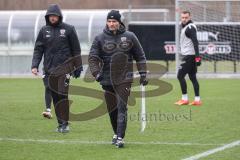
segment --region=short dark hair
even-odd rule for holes
[[[188,14],[191,15],[190,11],[186,10],[185,10],[180,13],[184,14]]]

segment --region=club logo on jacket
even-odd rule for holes
[[[46,33],[46,38],[47,38],[51,37],[50,32],[51,31],[47,30],[46,31],[47,35]]]
[[[65,37],[65,34],[66,30],[64,29],[60,29],[60,35],[61,37]]]
[[[124,50],[122,51],[127,51],[131,49],[133,45],[131,41],[127,40],[127,37],[121,37],[121,41],[119,45],[120,49]]]
[[[128,41],[127,40],[127,37],[121,37],[121,41],[124,42]]]

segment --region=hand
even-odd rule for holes
[[[80,77],[82,69],[80,68],[79,68],[75,70],[74,69],[73,76],[75,79]]]
[[[96,81],[99,82],[102,80],[103,80],[103,78],[101,74],[99,72],[95,77]]]
[[[200,66],[201,64],[201,57],[197,56],[196,58],[195,56],[195,61],[197,66]]]
[[[146,75],[141,75],[140,80],[140,85],[143,85],[144,86],[148,84],[148,79],[147,81]]]
[[[36,68],[32,68],[31,73],[32,71],[32,75],[33,73],[36,77],[38,74],[38,69]]]

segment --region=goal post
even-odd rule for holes
[[[235,75],[240,77],[240,0],[199,0],[175,0],[175,19],[176,25],[175,25],[176,55],[175,54],[176,62],[176,73],[179,65],[179,61],[180,45],[179,40],[181,28],[180,23],[180,16],[182,11],[187,10],[191,12],[191,16],[193,21],[197,27],[197,35],[199,42],[199,51],[202,58],[202,64],[198,69],[200,74],[203,75],[213,76],[220,75]]]

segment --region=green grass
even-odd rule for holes
[[[185,158],[220,146],[240,139],[240,107],[239,103],[240,93],[240,84],[238,79],[200,79],[201,89],[201,95],[203,102],[202,107],[192,107],[186,106],[180,107],[172,104],[180,97],[180,89],[177,80],[162,79],[173,85],[173,90],[165,95],[154,97],[148,97],[146,100],[148,116],[149,116],[147,127],[144,133],[139,133],[140,123],[136,117],[140,108],[140,98],[136,99],[136,104],[133,106],[129,106],[129,121],[125,140],[127,146],[123,149],[117,149],[113,146],[109,144],[82,144],[77,142],[82,141],[111,141],[112,132],[109,121],[108,115],[104,115],[95,119],[84,121],[71,122],[71,132],[67,134],[60,134],[54,132],[56,125],[56,119],[49,120],[42,118],[41,113],[44,108],[43,87],[41,79],[0,79],[0,139],[0,160],[17,159],[29,160],[36,159],[56,159],[60,160],[71,159],[95,160],[112,159],[129,159],[133,160],[150,159],[173,160]],[[71,112],[76,113],[89,111],[100,104],[103,100],[80,96],[75,96],[71,95],[70,97],[73,101],[71,108]],[[240,147],[238,146],[213,154],[203,159],[210,160],[214,159],[219,160],[233,160],[240,159]],[[79,80],[73,80],[74,85],[87,87],[98,90],[102,88],[96,83],[87,83]],[[68,143],[51,143],[32,141],[14,141],[6,140],[6,138],[15,139],[54,140],[64,140]],[[150,144],[150,142],[185,143],[193,143],[193,145],[161,144]],[[193,100],[193,92],[191,84],[188,81],[188,86],[190,97]],[[143,142],[146,144],[134,144],[131,142]],[[177,120],[173,120],[172,116],[181,118]],[[147,89],[153,89],[156,87],[148,86]],[[132,91],[137,91],[138,87],[134,87]],[[213,144],[211,145],[196,145],[198,144]],[[158,117],[160,112],[163,117]],[[76,143],[69,142],[76,140]],[[162,115],[168,116],[168,119]]]

